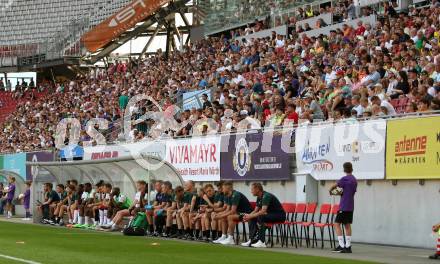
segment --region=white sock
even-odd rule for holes
[[[111,218],[106,218],[106,225],[112,224],[113,223]]]
[[[79,211],[78,210],[74,210],[73,224],[74,222],[75,224],[78,223]]]
[[[83,224],[88,225],[90,221],[90,217],[86,216],[85,217],[85,223]]]
[[[83,217],[78,215],[78,224],[82,225],[83,223]]]
[[[343,248],[345,247],[344,240],[343,236],[338,236],[339,246]]]
[[[103,210],[99,210],[99,225],[103,225],[104,223],[104,212]]]
[[[224,234],[222,234],[221,239],[226,239],[228,237]]]
[[[347,248],[351,246],[351,236],[346,236],[346,246]]]
[[[108,210],[103,210],[103,225],[107,224],[108,220],[107,216],[108,214]]]

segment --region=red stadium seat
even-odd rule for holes
[[[304,229],[304,236],[306,240],[306,246],[309,247],[310,245],[310,234],[309,236],[310,227],[313,223],[315,214],[317,207],[317,203],[308,203],[307,206],[306,211],[303,215],[302,222],[299,224],[301,228],[300,231],[300,246],[302,243],[302,232]]]
[[[299,237],[298,226],[301,225],[306,214],[307,204],[303,203],[298,203],[297,205],[296,203],[295,213],[291,215],[291,218],[286,221],[285,225],[287,226],[287,230],[286,232],[289,237],[289,234],[291,238],[291,242],[293,245],[292,241],[294,238],[295,242],[295,246],[297,247],[297,246],[300,241],[299,242]],[[292,227],[292,230],[289,228]]]
[[[289,243],[289,236],[290,238],[290,242],[293,247],[294,244],[296,248],[297,246],[297,238],[296,234],[295,229],[291,230],[290,226],[292,226],[291,222],[292,223],[296,221],[296,217],[297,205],[296,203],[285,203],[284,202],[283,207],[286,213],[286,221],[283,226],[284,226],[284,238],[285,246],[288,247]]]
[[[273,233],[273,229],[275,226],[276,236],[276,243],[282,242],[281,243],[282,247],[283,247],[285,243],[287,248],[288,242],[288,238],[284,229],[285,224],[287,223],[290,218],[291,214],[295,213],[296,204],[294,203],[283,203],[282,206],[286,214],[286,218],[285,221],[273,223],[267,223],[266,225],[267,229],[268,227],[269,233],[270,244],[272,248],[274,243]]]
[[[317,222],[312,223],[313,228],[313,232],[312,245],[317,247],[318,245],[316,232],[316,228],[319,228],[321,236],[321,248],[324,248],[324,233],[326,226],[328,229],[329,235],[329,239],[331,242],[332,238],[331,229],[332,223],[330,222],[331,218],[332,207],[331,204],[322,204],[320,208],[320,214]]]
[[[406,97],[402,97],[398,99],[398,104],[397,108],[395,108],[397,113],[400,114],[400,113],[404,113],[404,110],[405,112],[407,106],[410,101],[408,97],[404,96]]]
[[[397,109],[399,105],[399,99],[392,99],[391,98],[390,103],[394,108],[397,112]]]

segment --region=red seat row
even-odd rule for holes
[[[393,106],[397,114],[404,113],[406,110],[406,108],[410,102],[410,99],[407,97],[403,97],[396,99],[392,99],[390,102],[392,106]]]
[[[282,205],[286,214],[286,220],[283,222],[271,223],[267,223],[266,227],[269,233],[269,243],[272,248],[274,244],[274,230],[276,234],[276,243],[281,242],[282,247],[288,247],[289,243],[294,247],[302,246],[303,238],[305,239],[306,245],[308,247],[318,247],[318,240],[317,231],[319,231],[321,243],[321,248],[324,248],[324,244],[326,228],[328,232],[328,239],[331,247],[336,247],[336,241],[334,231],[334,223],[335,217],[339,210],[339,204],[322,204],[319,210],[319,215],[315,221],[315,218],[318,207],[317,203],[283,203]],[[247,240],[245,226],[243,222],[243,240]],[[237,244],[239,239],[238,228],[237,226]],[[251,202],[252,207],[255,208],[255,202]],[[312,237],[310,234],[312,231]]]

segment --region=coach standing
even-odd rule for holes
[[[336,233],[338,237],[339,246],[332,252],[343,253],[352,253],[351,246],[351,236],[352,234],[351,225],[353,221],[354,203],[354,196],[356,192],[357,188],[357,182],[356,178],[352,174],[353,170],[352,163],[348,162],[343,164],[343,168],[346,175],[330,188],[330,194],[333,195],[335,190],[340,187],[343,191],[338,193],[341,195],[339,211],[336,217],[335,222]],[[344,242],[344,238],[342,235],[342,224],[345,228],[345,244]]]

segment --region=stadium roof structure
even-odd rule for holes
[[[167,53],[171,50],[177,49],[177,45],[174,36],[181,38],[183,33],[189,33],[190,27],[192,26],[183,13],[192,12],[194,5],[188,6],[191,0],[178,0],[174,1],[162,0],[158,0],[159,7],[155,7],[152,3],[148,10],[153,11],[152,14],[141,20],[135,20],[136,24],[127,30],[122,31],[107,43],[103,42],[99,45],[101,40],[94,39],[98,36],[101,29],[100,25],[83,36],[81,40],[92,54],[83,57],[83,60],[92,64],[102,59],[116,49],[132,39],[141,36],[149,36],[150,38],[139,55],[141,56],[145,54],[148,48],[154,40],[157,35],[166,35],[167,39],[165,52]],[[175,14],[179,14],[184,22],[185,26],[178,27],[175,23]],[[109,21],[105,20],[102,24],[105,30]],[[188,36],[186,43],[191,39]],[[112,22],[112,16],[108,19]],[[108,39],[109,36],[102,36]],[[91,41],[86,40],[91,38]],[[94,50],[96,46],[98,49]]]
[[[94,2],[82,0],[86,4],[80,4],[75,7],[83,16],[58,24],[43,19],[42,22],[52,26],[47,29],[43,29],[41,34],[24,34],[36,37],[31,39],[20,39],[16,41],[12,35],[20,35],[20,33],[14,34],[3,33],[6,41],[0,41],[0,57],[4,57],[0,62],[0,72],[8,72],[41,70],[49,68],[58,69],[54,66],[65,66],[70,71],[81,72],[80,67],[85,66],[90,66],[101,60],[107,65],[108,57],[113,51],[133,39],[140,37],[148,37],[147,43],[140,53],[133,53],[129,56],[141,56],[148,53],[148,49],[157,36],[166,36],[165,54],[173,50],[179,49],[184,44],[190,41],[190,32],[193,26],[201,26],[205,15],[203,8],[198,6],[197,1],[189,0],[118,0],[112,1],[94,0]],[[21,8],[31,9],[28,12],[35,12],[34,5],[39,6],[39,0],[34,0],[29,8],[25,0],[18,0],[10,7],[11,13],[20,12]],[[48,3],[44,12],[65,12],[69,13],[71,1],[65,0],[60,0],[63,5],[57,9],[55,3]],[[26,24],[22,25],[12,21],[7,30],[30,30],[31,25]],[[184,25],[176,25],[176,17],[180,17]],[[192,13],[192,19],[187,15]]]
[[[175,186],[179,185],[183,185],[183,180],[179,172],[169,163],[155,156],[144,155],[140,155],[136,157],[131,156],[101,160],[58,161],[52,162],[26,162],[26,165],[30,165],[34,169],[39,169],[33,181],[40,182],[52,182],[63,183],[69,180],[74,179],[81,183],[88,182],[94,184],[101,180],[111,183],[114,186],[120,187],[122,192],[126,194],[130,194],[136,190],[135,183],[139,180],[143,180],[150,183],[156,180],[169,181]]]

